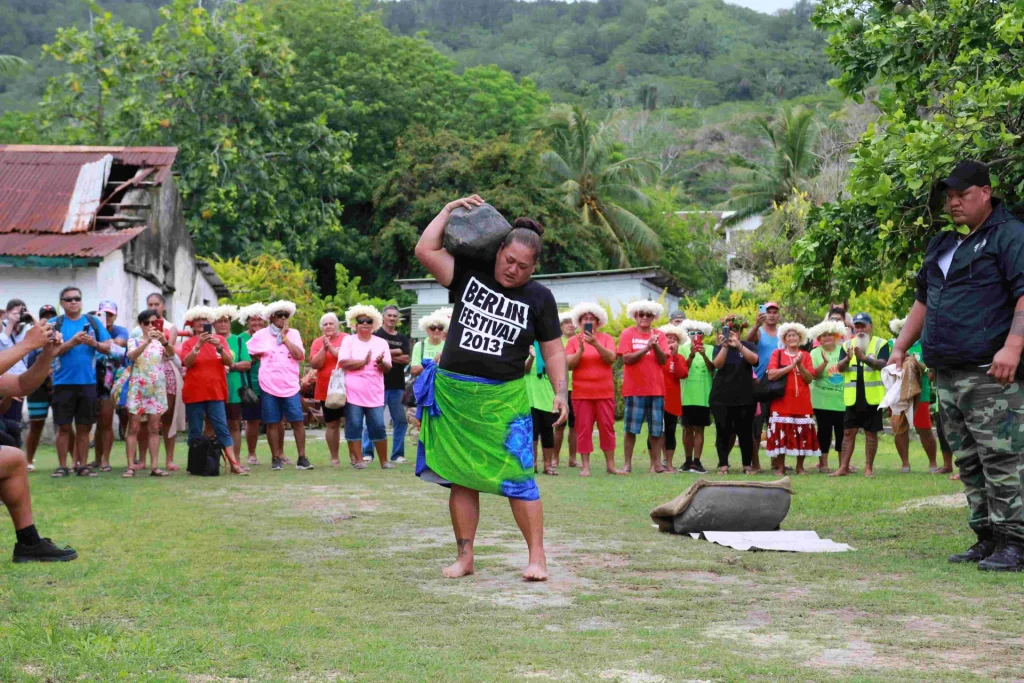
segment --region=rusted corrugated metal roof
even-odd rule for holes
[[[112,232],[106,236],[90,232],[96,207],[101,199],[111,165],[156,169],[147,180],[159,185],[169,177],[177,152],[174,147],[100,147],[0,145],[0,234],[48,235],[54,242],[18,240],[19,255],[52,255],[81,254],[84,249],[93,256],[105,255],[127,242],[131,237],[113,239],[127,231]],[[57,242],[73,235],[85,237],[94,234],[96,240],[77,240],[70,246],[60,246]],[[29,253],[27,243],[42,250]],[[104,254],[97,254],[96,249],[109,248]],[[101,196],[94,196],[98,187]]]
[[[0,234],[0,256],[28,256],[102,258],[129,242],[146,229],[144,226],[118,230],[106,230],[98,232],[63,234],[28,234],[12,233]]]

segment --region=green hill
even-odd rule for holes
[[[814,6],[807,0],[799,0],[790,11],[771,16],[716,0],[601,0],[594,2],[495,0],[399,0],[381,3],[386,26],[404,35],[420,34],[464,67],[493,63],[519,77],[529,77],[557,101],[584,101],[588,106],[606,108],[637,106],[646,108],[673,107],[703,108],[729,101],[790,99],[827,90],[827,80],[836,74],[823,55],[824,37],[808,22]]]

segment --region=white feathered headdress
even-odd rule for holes
[[[845,334],[847,329],[844,323],[839,321],[830,321],[826,320],[814,326],[808,330],[808,338],[816,340],[825,334],[830,333],[841,339]]]
[[[661,317],[664,311],[664,307],[659,302],[651,300],[642,300],[631,302],[627,307],[627,314],[629,318],[634,319],[637,313],[645,311],[653,313],[655,320]]]
[[[227,304],[221,305],[213,309],[213,316],[212,320],[216,321],[226,317],[230,320],[235,320],[238,313],[238,307],[234,305]]]
[[[356,330],[356,318],[363,316],[369,316],[373,321],[373,331],[378,330],[382,325],[382,317],[379,311],[375,307],[368,305],[358,304],[348,309],[345,314],[346,325],[352,330]]]
[[[237,320],[244,325],[248,325],[248,320],[253,317],[264,317],[264,313],[265,305],[261,302],[257,302],[238,309],[237,314]]]
[[[899,336],[906,322],[906,318],[900,319],[896,318],[889,321],[889,327],[891,331],[894,335]]]
[[[808,329],[803,325],[796,322],[788,322],[778,326],[778,338],[780,341],[784,341],[786,335],[790,332],[797,332],[800,340],[799,345],[804,345],[808,339]]]
[[[667,324],[657,329],[665,335],[675,335],[680,343],[685,343],[688,338],[688,333],[686,327],[682,325],[677,325]]]
[[[454,311],[453,307],[448,306],[442,307],[434,311],[431,315],[436,315],[446,317],[449,321],[453,316]]]
[[[273,316],[275,314],[282,311],[287,313],[289,318],[293,317],[296,311],[296,306],[294,302],[283,300],[277,300],[265,306],[263,313],[264,319],[269,321]]]
[[[572,315],[572,310],[559,311],[559,320],[560,324],[568,322],[574,322]]]
[[[189,308],[184,314],[184,321],[188,323],[198,319],[204,319],[211,322],[215,319],[215,309],[211,307],[202,305]]]
[[[680,325],[689,332],[694,331],[698,332],[705,336],[709,336],[713,334],[713,326],[709,323],[697,320],[687,319]]]
[[[581,320],[584,315],[589,313],[595,316],[598,322],[598,327],[602,327],[608,323],[608,315],[606,310],[598,304],[593,302],[581,302],[574,307],[570,312],[574,325],[578,328],[582,328]]]
[[[445,315],[439,313],[439,311],[435,311],[430,314],[421,318],[419,322],[420,331],[427,332],[431,326],[439,325],[446,331],[448,330],[450,322],[450,318]]]

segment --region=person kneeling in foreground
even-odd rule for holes
[[[450,202],[427,227],[415,248],[417,258],[434,277],[454,295],[455,309],[439,364],[424,360],[425,369],[415,384],[419,417],[422,421],[416,467],[416,476],[451,488],[449,507],[458,548],[457,560],[442,572],[447,579],[473,574],[473,545],[479,519],[479,495],[481,491],[509,497],[512,513],[528,544],[529,563],[522,574],[525,580],[542,581],[548,578],[543,542],[543,512],[533,471],[531,410],[524,379],[526,360],[534,340],[538,341],[548,376],[555,391],[552,412],[558,412],[557,427],[568,418],[566,364],[556,303],[549,289],[530,279],[541,256],[543,227],[531,219],[518,217],[491,264],[456,258],[442,247],[444,230],[454,208],[472,209],[484,203],[478,195]],[[492,330],[507,330],[501,337],[487,333]]]
[[[16,542],[12,558],[14,563],[69,561],[77,559],[78,553],[69,547],[59,548],[49,539],[40,537],[34,525],[28,484],[26,455],[20,450],[8,447],[0,447],[0,498],[8,510],[16,531]],[[43,349],[38,363],[34,363],[26,372],[19,375],[3,375],[0,379],[0,396],[27,396],[46,380],[52,362],[62,343],[61,337],[46,323],[29,328],[22,341],[0,353],[0,373],[5,373],[33,350]]]

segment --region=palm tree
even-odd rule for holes
[[[27,66],[27,62],[21,58],[11,55],[0,54],[0,75],[10,75],[15,73],[21,69]]]
[[[608,244],[614,260],[619,267],[629,266],[629,249],[650,261],[658,258],[661,245],[657,234],[638,217],[621,205],[626,204],[649,205],[649,199],[638,187],[648,163],[638,158],[615,159],[613,130],[605,122],[595,123],[579,105],[570,108],[555,110],[545,128],[550,138],[550,150],[542,155],[553,183],[563,195],[563,201],[579,213],[584,223],[598,228]]]
[[[781,206],[795,194],[806,189],[808,181],[813,176],[817,159],[813,152],[818,136],[818,127],[812,110],[798,106],[790,110],[782,109],[774,121],[763,117],[755,120],[756,125],[772,146],[772,156],[769,163],[741,171],[741,181],[732,187],[730,199],[720,206],[737,212],[723,222],[729,226],[751,216],[767,214],[776,206]]]

